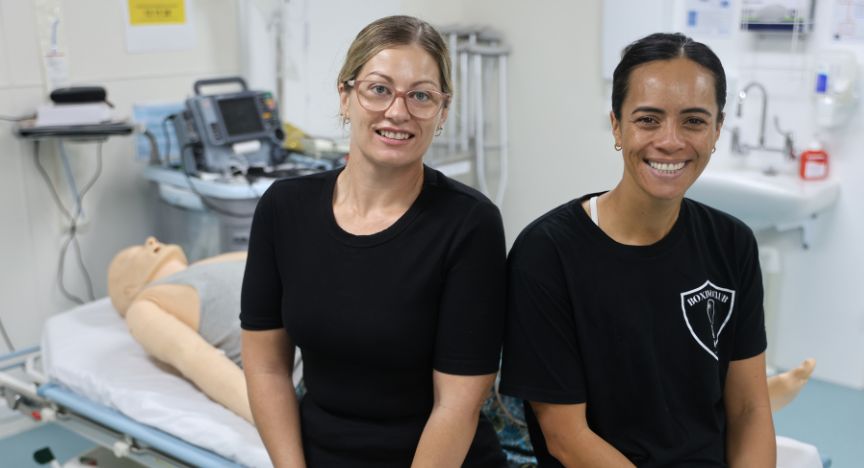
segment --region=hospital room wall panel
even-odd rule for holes
[[[510,177],[502,211],[509,246],[529,222],[561,203],[587,192],[608,189],[616,183],[621,171],[620,155],[614,151],[608,116],[609,104],[600,69],[600,1],[576,2],[561,0],[543,2],[542,9],[531,3],[514,0],[480,0],[464,3],[464,22],[487,25],[502,32],[512,49],[509,61],[509,99]]]
[[[189,17],[195,28],[195,43],[183,50],[141,53],[128,53],[123,2],[106,2],[102,0],[78,0],[64,3],[63,17],[67,25],[66,33],[70,74],[75,81],[86,82],[101,82],[107,80],[130,79],[134,80],[149,77],[237,72],[239,55],[236,18],[237,10],[236,0],[189,0]]]
[[[36,38],[35,29],[36,20],[31,2],[23,2],[19,0],[0,0],[0,88],[30,86],[36,86],[41,85],[41,56]]]
[[[400,9],[402,14],[418,16],[431,24],[438,26],[442,26],[454,24],[466,24],[466,17],[464,11],[466,7],[470,2],[465,2],[458,0],[440,0],[436,1],[424,0],[400,0]]]
[[[11,130],[12,124],[4,121],[0,127],[0,147],[2,151],[3,169],[0,173],[0,213],[3,217],[3,228],[0,237],[0,256],[2,263],[0,270],[0,295],[3,299],[0,317],[16,345],[32,343],[33,339],[17,341],[20,336],[37,337],[43,320],[47,315],[50,293],[54,286],[50,284],[45,245],[50,242],[53,247],[60,233],[59,213],[55,209],[48,193],[36,170],[34,162],[32,144],[16,138]],[[34,87],[0,88],[0,115],[22,115],[33,109],[42,99],[42,85]],[[55,179],[59,172],[49,163],[47,170]]]

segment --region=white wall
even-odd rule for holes
[[[608,116],[609,106],[600,72],[600,2],[545,1],[533,2],[483,0],[465,3],[465,22],[490,26],[501,31],[511,47],[509,87],[510,179],[504,203],[504,219],[508,245],[512,243],[523,227],[543,213],[568,200],[587,192],[611,188],[620,177],[621,165],[619,154],[614,151]]]
[[[122,3],[96,0],[78,0],[74,2],[62,2],[61,45],[68,58],[71,83],[103,85],[119,113],[129,115],[132,103],[156,100],[181,100],[191,93],[193,80],[211,76],[237,74],[239,70],[234,0],[191,0],[189,13],[196,16],[197,45],[189,51],[137,54],[126,54]],[[11,123],[0,121],[0,144],[3,166],[0,176],[0,294],[4,301],[0,315],[16,347],[38,344],[42,321],[52,314],[69,308],[72,304],[60,295],[55,278],[63,226],[61,214],[52,202],[47,187],[35,169],[32,144],[14,137]],[[145,236],[153,232],[154,210],[150,188],[140,177],[141,165],[134,161],[133,138],[115,136],[104,145],[104,166],[102,175],[85,199],[84,207],[90,221],[79,233],[84,261],[92,277],[96,296],[105,296],[106,266],[115,252],[124,246],[143,241]],[[0,0],[0,77],[0,115],[15,116],[31,113],[46,99],[37,24],[44,24],[46,19],[38,16],[37,1]],[[82,186],[95,167],[95,143],[70,145],[70,158],[78,184]],[[57,182],[60,195],[68,204],[70,195],[64,183],[53,141],[42,143],[43,161]],[[81,276],[71,255],[67,263],[67,288],[79,295],[86,294]]]

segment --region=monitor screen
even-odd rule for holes
[[[253,96],[218,100],[219,109],[222,115],[228,136],[233,137],[249,134],[256,134],[265,130]]]

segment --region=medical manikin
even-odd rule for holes
[[[132,335],[148,354],[176,369],[209,397],[250,422],[253,423],[240,358],[239,300],[246,255],[242,252],[229,253],[205,259],[190,265],[180,247],[175,245],[164,245],[152,236],[142,244],[124,249],[110,263],[108,274],[108,292],[114,306],[124,318]]]
[[[244,376],[240,366],[239,345],[239,300],[246,252],[229,253],[201,260],[190,266],[180,246],[161,243],[152,236],[142,244],[123,249],[111,262],[108,273],[108,289],[113,305],[124,318],[132,335],[150,355],[174,368],[211,398],[252,423]],[[800,367],[767,379],[772,410],[776,411],[792,401],[811,375],[815,362],[809,358]]]

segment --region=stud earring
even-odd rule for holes
[[[620,151],[622,150],[622,146],[621,146],[616,143],[614,146],[614,148],[616,151]]]

